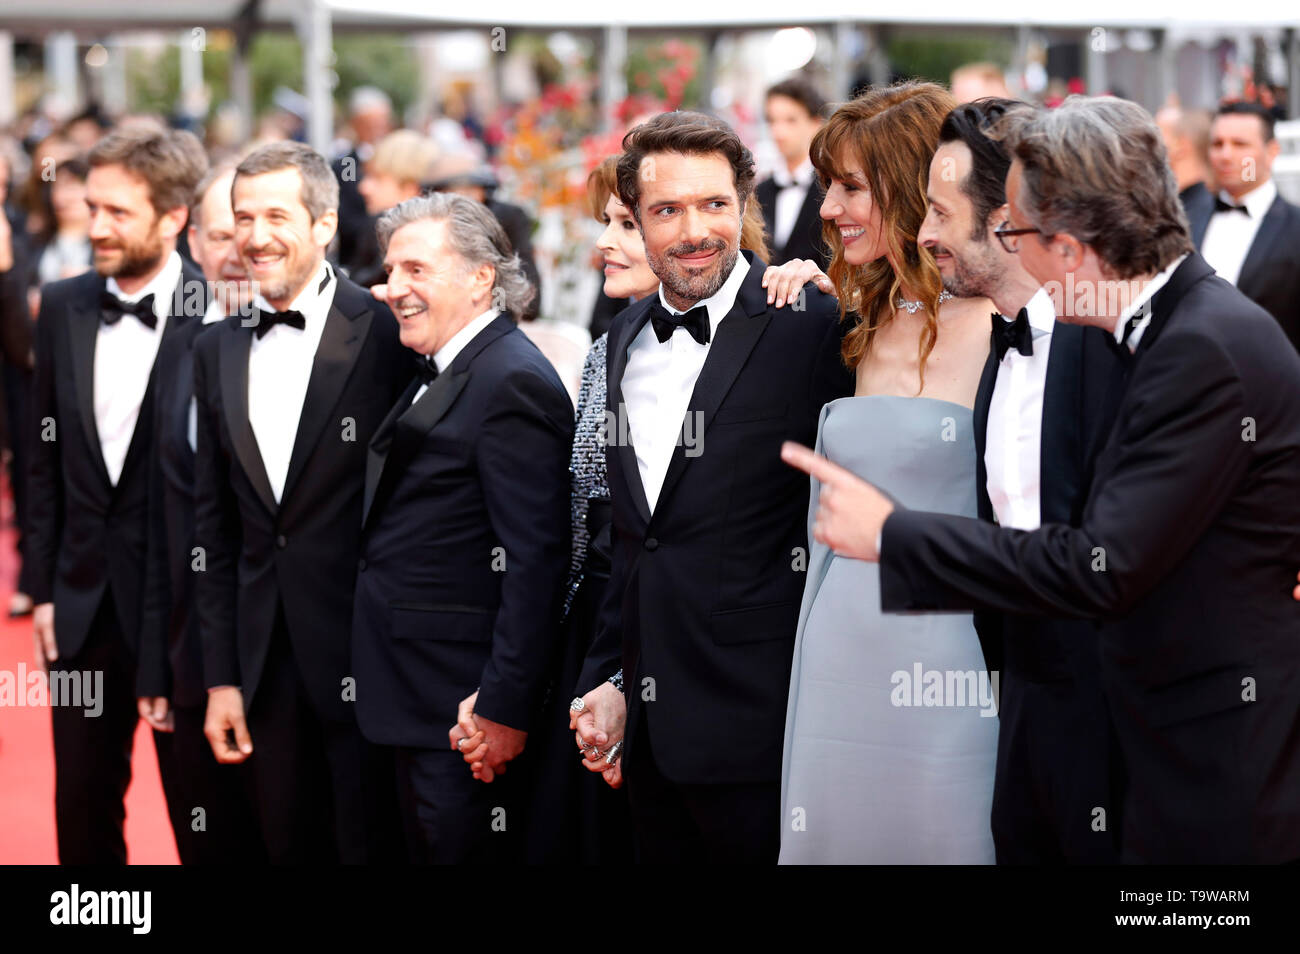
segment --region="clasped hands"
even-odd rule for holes
[[[459,704],[456,724],[449,729],[450,748],[460,753],[471,769],[473,777],[489,784],[497,775],[505,774],[508,763],[519,756],[524,750],[527,733],[494,721],[474,712],[478,694],[477,690]]]
[[[606,783],[612,788],[618,789],[623,783],[620,756],[624,735],[626,716],[626,701],[621,690],[607,681],[581,697],[582,709],[570,708],[570,729],[575,732],[575,741],[581,754],[583,767],[592,772],[600,772]]]

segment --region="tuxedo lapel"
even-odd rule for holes
[[[1242,265],[1237,282],[1237,288],[1249,297],[1255,297],[1256,290],[1271,279],[1264,268],[1269,252],[1284,240],[1284,229],[1287,210],[1283,198],[1279,195],[1270,206],[1263,219]]]
[[[421,385],[419,377],[414,379],[376,432],[368,450],[366,482],[363,509],[363,527],[381,494],[385,476],[397,475],[419,450],[423,440],[449,411],[469,380],[474,359],[497,339],[516,330],[512,320],[500,314],[464,347],[450,366],[432,382],[418,400],[411,402]]]
[[[232,446],[246,476],[270,514],[275,514],[278,508],[249,417],[248,389],[249,379],[249,360],[252,338],[252,328],[235,321],[229,321],[217,332],[221,335],[219,355],[221,395]]]
[[[363,509],[363,527],[366,523],[392,446],[397,419],[409,410],[413,396],[421,385],[422,381],[418,377],[413,379],[378,428],[368,448]]]
[[[631,307],[638,312],[621,322],[616,320],[610,331],[607,352],[607,380],[608,410],[613,411],[613,419],[616,423],[615,433],[607,434],[607,441],[612,443],[637,510],[644,522],[648,524],[650,519],[648,500],[641,479],[635,449],[632,444],[621,384],[627,363],[627,350],[649,319],[649,310],[653,299],[648,299]]]
[[[987,475],[985,463],[985,450],[987,442],[987,427],[990,404],[996,382],[998,365],[997,355],[990,335],[990,349],[982,373],[973,408],[973,423],[976,452],[977,501],[980,518],[988,520],[993,520],[993,513],[987,489]]]
[[[124,462],[122,472],[124,477],[131,472],[136,457],[143,453],[142,446],[151,445],[154,417],[153,406],[160,398],[157,392],[162,369],[171,369],[182,357],[189,333],[189,322],[201,322],[201,318],[188,316],[185,312],[185,291],[187,284],[197,281],[206,290],[201,274],[183,267],[171,300],[170,310],[164,326],[136,423]],[[125,482],[120,478],[119,485]]]
[[[1076,496],[1080,455],[1080,417],[1082,328],[1057,322],[1052,333],[1044,386],[1040,431],[1040,519],[1042,523],[1066,523],[1072,520],[1072,506]]]
[[[697,415],[697,437],[705,435],[721,403],[738,375],[772,316],[761,281],[764,269],[761,262],[753,261],[732,309],[719,324],[688,405],[687,415]],[[672,489],[687,465],[685,440],[680,438],[675,445],[658,498],[657,507],[669,498]]]
[[[341,306],[340,299],[345,290],[340,281],[315,355],[282,494],[281,501],[287,500],[311,453],[331,419],[367,337],[373,313],[367,306],[349,316]]]
[[[67,306],[67,325],[73,377],[79,415],[96,471],[107,486],[112,486],[104,459],[97,427],[94,400],[94,360],[100,316],[99,300],[106,287],[106,280],[98,276],[94,283],[91,304],[83,309],[75,307],[85,299],[71,297]]]

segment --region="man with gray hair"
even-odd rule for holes
[[[257,289],[250,316],[231,317],[194,341],[194,369],[197,421],[195,536],[203,562],[195,583],[207,699],[205,733],[219,763],[248,762],[268,858],[273,863],[371,863],[400,856],[390,754],[365,742],[356,726],[351,651],[352,594],[358,569],[366,445],[411,374],[391,311],[333,269],[323,258],[337,227],[338,186],[324,158],[300,143],[276,142],[256,150],[238,165],[231,185],[235,243],[240,260]]]
[[[1121,860],[1148,863],[1274,863],[1300,860],[1300,606],[1290,597],[1300,543],[1300,362],[1275,320],[1222,279],[1194,251],[1156,125],[1137,105],[1116,99],[1071,97],[1058,110],[1019,116],[1005,139],[1013,160],[1007,180],[1008,224],[998,233],[1016,244],[1025,269],[1052,293],[1061,320],[1103,328],[1130,371],[1109,436],[1101,438],[1087,476],[1090,488],[1079,525],[1047,524],[1031,532],[959,517],[900,510],[870,485],[804,448],[787,444],[782,456],[832,487],[816,517],[814,535],[842,555],[881,562],[882,607],[894,611],[981,609],[1093,618],[1100,641],[1102,677],[1126,775],[1120,820],[1094,810],[1093,826],[1120,827]]]
[[[402,344],[414,352],[419,373],[398,400],[370,443],[353,625],[353,656],[361,730],[371,742],[395,747],[399,793],[411,860],[420,863],[504,862],[522,859],[529,760],[520,758],[537,719],[559,647],[557,626],[569,548],[569,454],[573,431],[573,405],[550,363],[515,324],[534,293],[500,224],[482,204],[455,194],[435,193],[403,201],[380,218],[379,237],[388,274],[387,299],[398,319]]]

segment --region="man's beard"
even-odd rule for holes
[[[291,300],[308,282],[317,268],[317,263],[308,258],[294,266],[290,264],[282,279],[273,279],[254,282],[254,290],[270,302]],[[290,263],[286,254],[286,264]]]
[[[100,276],[128,279],[137,278],[147,275],[159,266],[164,256],[164,250],[161,238],[151,230],[147,240],[136,243],[126,242],[119,246],[121,253],[120,262],[115,266],[104,264],[96,260],[95,269]]]
[[[943,282],[944,289],[957,298],[992,297],[998,277],[1003,269],[995,254],[972,256],[964,260],[960,259],[950,251],[939,247],[936,252],[947,251],[952,257],[953,275],[944,277]],[[989,241],[975,243],[982,252],[994,252]]]
[[[680,301],[694,303],[708,299],[718,292],[733,270],[739,253],[738,246],[729,248],[722,239],[702,241],[699,245],[681,244],[673,246],[661,257],[646,249],[647,263],[663,285],[666,293],[665,297],[674,296]],[[709,270],[692,274],[681,267],[672,265],[672,256],[717,249],[723,253],[716,264]]]

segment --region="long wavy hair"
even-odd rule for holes
[[[926,323],[918,345],[918,359],[923,387],[925,363],[936,342],[938,302],[942,289],[941,275],[931,254],[918,246],[917,237],[926,214],[929,167],[944,118],[957,104],[947,90],[935,84],[911,81],[869,90],[837,109],[813,139],[809,156],[825,189],[831,179],[846,181],[852,168],[858,168],[880,212],[882,235],[890,253],[864,265],[847,264],[840,232],[833,222],[823,220],[823,237],[833,253],[828,273],[837,290],[842,321],[856,322],[843,339],[842,354],[847,366],[856,369],[869,353],[874,336],[893,316],[900,289],[906,287],[924,303]],[[898,264],[902,274],[896,273],[891,261]]]

